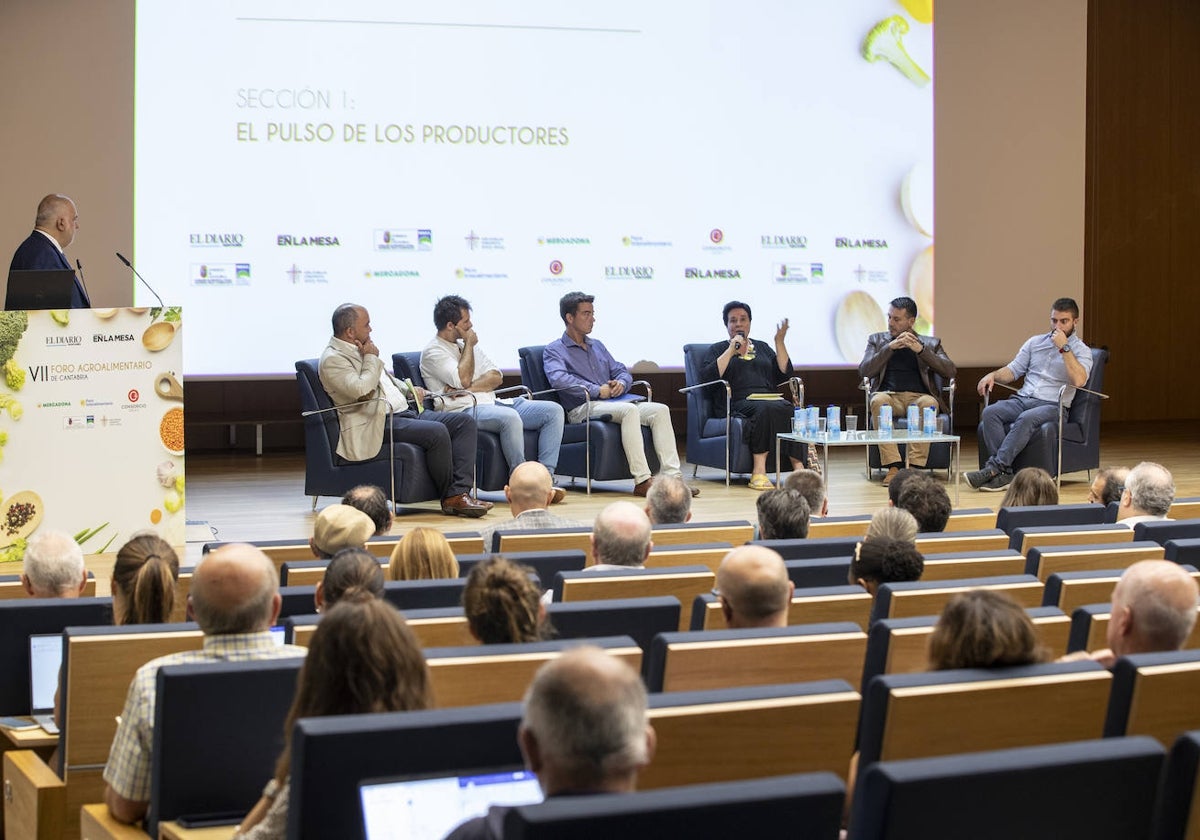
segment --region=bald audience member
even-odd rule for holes
[[[723,558],[715,577],[723,614],[728,628],[786,627],[788,623],[788,612],[794,587],[780,554],[765,547],[748,545],[733,549]]]
[[[87,572],[81,547],[70,535],[52,531],[40,532],[29,539],[24,556],[21,580],[24,590],[31,598],[77,598],[82,594],[87,582]]]
[[[631,502],[616,502],[605,507],[596,517],[591,538],[593,564],[587,569],[598,571],[609,569],[632,568],[643,568],[653,545],[651,538],[651,524],[644,511]]]
[[[1108,649],[1067,655],[1064,660],[1090,658],[1110,668],[1120,656],[1141,653],[1168,652],[1182,649],[1196,624],[1199,589],[1195,580],[1176,563],[1164,560],[1143,560],[1126,569],[1115,586],[1111,598],[1111,612],[1106,635]]]
[[[652,761],[657,738],[648,718],[646,691],[636,670],[594,647],[578,647],[539,668],[525,696],[522,722],[518,731],[518,743],[527,766],[536,776],[547,800],[560,796],[628,793],[635,791],[638,773]],[[446,840],[501,840],[507,806],[492,806],[486,815],[461,824]]]
[[[374,485],[358,485],[345,494],[341,503],[361,511],[370,517],[375,525],[375,536],[384,536],[390,533],[393,522],[393,514],[386,495],[382,489]]]
[[[1105,467],[1099,470],[1090,487],[1088,501],[1106,506],[1113,502],[1119,502],[1124,489],[1124,485],[1129,472],[1127,467]]]
[[[1166,520],[1175,496],[1175,486],[1172,474],[1162,465],[1151,462],[1142,462],[1133,468],[1126,477],[1124,490],[1121,495],[1117,515],[1117,522],[1132,529],[1140,522]]]
[[[645,511],[652,525],[665,524],[677,524],[690,521],[691,517],[690,509],[692,498],[691,489],[680,476],[662,474],[655,478],[647,493]]]
[[[536,461],[525,461],[512,470],[509,481],[504,490],[513,518],[481,530],[485,552],[493,551],[494,534],[518,530],[540,530],[560,528],[586,528],[585,524],[549,513],[548,508],[556,494],[551,475],[545,466]]]
[[[105,800],[112,816],[120,822],[135,823],[145,815],[150,799],[150,750],[153,739],[157,672],[164,665],[263,660],[305,656],[306,648],[277,644],[270,631],[281,608],[277,571],[271,561],[258,547],[234,543],[224,545],[207,554],[195,569],[188,598],[188,616],[197,622],[204,634],[203,649],[173,653],[153,660],[139,668],[130,686],[103,775],[106,785]]]
[[[310,540],[310,547],[315,557],[322,559],[329,559],[345,548],[364,548],[367,540],[375,534],[376,526],[373,520],[366,514],[356,508],[341,504],[333,504],[323,509],[316,517],[313,534]]]
[[[804,497],[809,506],[810,512],[810,517],[817,518],[828,516],[828,504],[825,485],[821,474],[809,469],[798,469],[789,474],[784,483],[784,488],[798,492]]]
[[[807,537],[810,518],[810,507],[805,498],[797,491],[785,488],[780,488],[761,492],[756,501],[760,539],[803,539]]]
[[[10,264],[10,271],[43,270],[62,270],[74,272],[75,266],[66,255],[64,249],[72,244],[78,230],[78,214],[75,203],[68,197],[60,194],[51,194],[42,198],[36,211],[35,228],[15,251]],[[90,308],[92,304],[78,275],[75,275],[70,306],[74,308]]]

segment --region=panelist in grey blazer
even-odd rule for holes
[[[881,406],[891,405],[894,416],[903,418],[909,406],[915,404],[920,408],[935,407],[940,413],[949,411],[932,379],[932,373],[948,380],[956,375],[956,367],[946,353],[939,338],[917,334],[913,328],[919,312],[915,302],[911,297],[902,296],[891,300],[888,311],[888,331],[870,334],[864,356],[859,366],[859,376],[871,380],[872,393],[870,407],[871,416],[877,419]],[[880,443],[880,464],[888,470],[882,484],[889,486],[902,465],[897,445],[893,443]],[[914,442],[908,444],[909,466],[924,467],[928,456],[928,444]]]
[[[66,195],[52,194],[44,197],[38,206],[34,230],[15,251],[10,266],[10,271],[38,270],[75,270],[63,249],[71,245],[78,229],[78,213],[75,203]],[[78,276],[75,276],[71,308],[91,308],[91,302]]]

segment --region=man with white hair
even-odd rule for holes
[[[647,500],[644,510],[652,524],[678,524],[690,521],[692,515],[690,509],[692,496],[690,488],[681,477],[668,474],[662,474],[655,478],[646,496]]]
[[[1117,516],[1117,523],[1133,529],[1138,522],[1166,520],[1175,496],[1175,487],[1172,475],[1163,465],[1151,462],[1141,462],[1131,470],[1125,480],[1125,488],[1121,495]]]
[[[573,648],[540,668],[525,696],[523,719],[518,732],[518,742],[528,768],[536,774],[546,799],[559,796],[626,793],[635,791],[639,771],[651,763],[657,738],[648,718],[646,691],[636,670],[594,647]],[[495,806],[485,816],[468,821],[449,834],[447,840],[497,840],[503,836],[503,822],[509,807]]]
[[[35,598],[77,598],[82,594],[87,582],[87,572],[81,547],[68,535],[58,532],[48,531],[36,534],[29,540],[24,557],[23,570],[21,577],[22,585],[28,595]]]

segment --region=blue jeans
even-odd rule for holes
[[[1057,421],[1058,403],[1015,395],[1007,399],[991,404],[984,409],[981,420],[981,435],[988,451],[991,455],[986,465],[1011,473],[1014,460],[1027,445],[1035,432],[1043,423]]]
[[[557,465],[564,427],[564,411],[558,403],[541,400],[529,400],[522,397],[516,399],[511,406],[501,404],[481,405],[477,408],[476,418],[478,430],[493,432],[499,436],[503,454],[510,473],[516,466],[525,461],[524,429],[538,430],[538,459],[553,475]]]

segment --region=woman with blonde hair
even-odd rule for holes
[[[1036,630],[1026,611],[1008,595],[978,588],[956,595],[946,604],[929,640],[928,649],[929,666],[931,670],[970,668],[990,668],[1033,664],[1049,660],[1048,652],[1039,642]]]
[[[890,539],[915,544],[916,536],[918,532],[918,523],[914,516],[902,508],[890,506],[879,509],[873,514],[864,538],[865,540],[880,539]]]
[[[179,571],[179,561],[176,553],[166,541],[153,532],[144,532],[135,535],[118,550],[111,577],[114,623],[120,625],[165,623],[170,621],[175,604],[175,594]]]
[[[412,530],[399,541],[391,554],[389,572],[391,581],[457,578],[459,573],[457,560],[445,536],[438,530],[425,527],[419,527]]]
[[[346,596],[326,613],[312,635],[307,655],[298,677],[297,691],[284,726],[284,748],[278,760],[274,778],[268,782],[261,798],[233,835],[244,840],[282,840],[286,833],[291,742],[295,721],[306,717],[425,709],[433,706],[430,678],[421,647],[400,613],[387,603],[372,596],[369,592],[359,591],[356,596]]]
[[[471,635],[484,644],[499,644],[537,641],[546,638],[545,610],[541,602],[541,592],[530,576],[532,570],[525,566],[513,563],[498,555],[478,563],[470,570],[463,593],[463,604]]]
[[[1008,487],[1000,507],[1057,505],[1059,501],[1058,488],[1054,480],[1046,470],[1036,467],[1028,467],[1017,471]]]

